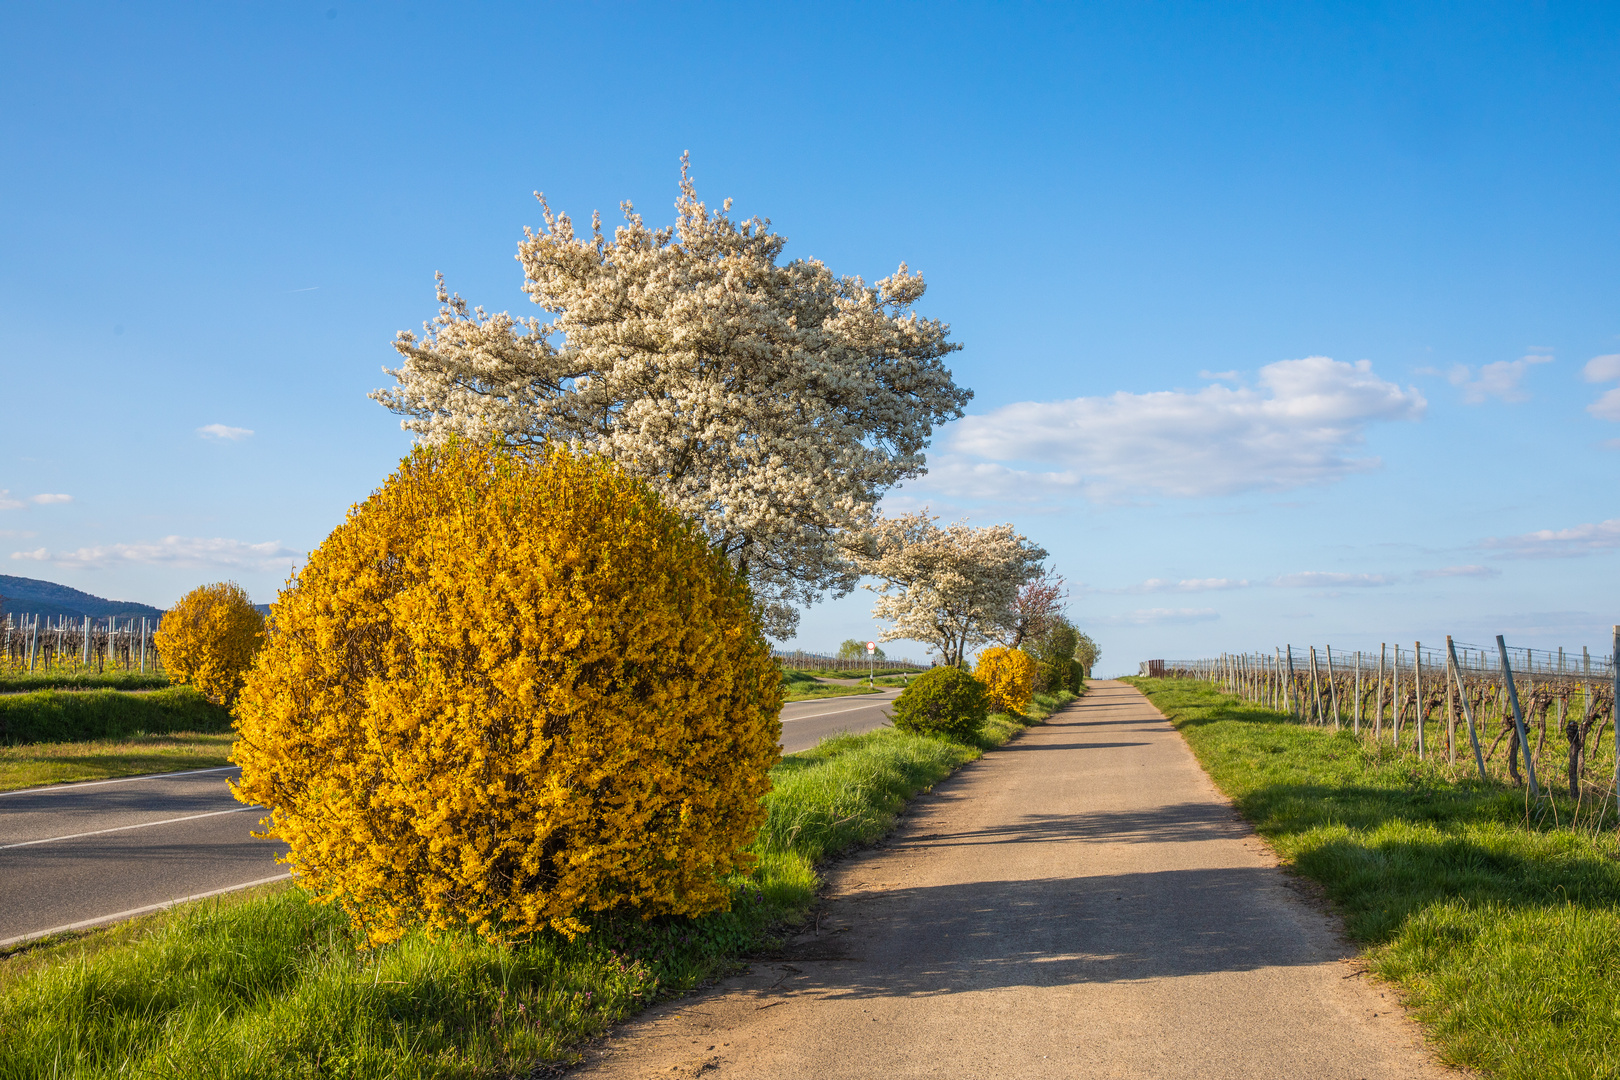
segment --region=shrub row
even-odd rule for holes
[[[0,742],[12,744],[125,738],[137,733],[157,734],[184,731],[223,732],[231,729],[231,714],[190,687],[173,687],[140,694],[112,690],[76,691],[44,690],[0,697]]]
[[[54,671],[38,672],[14,671],[0,673],[0,693],[13,693],[52,689],[100,689],[133,690],[160,689],[171,685],[169,674],[162,672],[112,671]]]

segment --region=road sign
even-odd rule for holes
[[[870,653],[875,652],[876,644],[870,641],[866,643],[866,650]]]

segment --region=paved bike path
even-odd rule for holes
[[[594,1077],[830,1078],[995,1077],[1305,1078],[1323,1080],[1454,1076],[1434,1064],[1389,991],[1360,974],[1329,918],[1300,898],[1271,856],[1210,783],[1179,736],[1132,686],[1105,680],[1076,704],[922,796],[889,842],[834,866],[819,927],[795,940],[784,961],[760,964],[708,993],[651,1009],[592,1051],[579,1075]]]

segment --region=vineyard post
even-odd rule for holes
[[[1355,691],[1355,696],[1353,708],[1353,732],[1359,736],[1362,704],[1362,656],[1359,650],[1355,654],[1355,670],[1356,674]]]
[[[1383,698],[1387,643],[1381,643],[1375,691],[1374,730],[1374,738],[1375,742],[1381,741],[1383,717]]]
[[[1273,686],[1271,696],[1270,708],[1274,711],[1281,711],[1280,706],[1283,699],[1283,684],[1281,650],[1274,646],[1273,681]]]
[[[84,667],[88,668],[90,658],[91,636],[91,619],[87,615],[84,620],[83,631],[82,663]]]
[[[1398,749],[1403,716],[1403,700],[1400,690],[1399,678],[1400,670],[1400,647],[1398,642],[1394,647],[1391,665],[1391,694],[1392,746]]]
[[[1421,656],[1421,642],[1417,640],[1414,644],[1414,683],[1415,719],[1417,735],[1416,740],[1416,748],[1419,761],[1425,757],[1425,741],[1424,722],[1425,718],[1422,681]]]
[[[1339,731],[1341,727],[1340,710],[1337,695],[1336,679],[1330,644],[1326,648],[1326,654],[1328,673],[1328,683],[1335,731]]]
[[[1315,646],[1309,646],[1310,662],[1310,675],[1312,695],[1313,723],[1320,725],[1325,718],[1322,707],[1322,699]]]
[[[1620,625],[1614,625],[1613,630],[1613,638],[1611,656],[1612,695],[1611,700],[1611,717],[1615,731],[1614,735],[1616,755],[1615,760],[1615,780],[1617,803],[1617,809],[1620,809]]]
[[[1506,646],[1502,635],[1498,635],[1497,640],[1502,670],[1519,744],[1517,750],[1526,764],[1529,787],[1529,794],[1533,797],[1540,797],[1534,766],[1534,756],[1531,752]]]
[[[1479,774],[1482,781],[1487,779],[1486,771],[1468,695],[1464,690],[1461,680],[1462,676],[1451,637],[1447,634],[1447,647],[1449,664],[1456,678],[1458,693],[1468,727],[1469,735]]]
[[[39,624],[40,616],[37,612],[33,618],[32,632],[29,650],[28,670],[30,674],[34,673],[39,633]]]
[[[1444,662],[1446,689],[1446,749],[1448,766],[1455,766],[1456,722],[1457,717],[1455,687],[1455,682],[1449,662]]]
[[[1295,676],[1291,645],[1290,643],[1286,648],[1287,668],[1284,686],[1284,698],[1283,702],[1284,710],[1292,716],[1296,715],[1293,703],[1293,697]]]

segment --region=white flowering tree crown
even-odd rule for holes
[[[930,644],[947,664],[961,664],[968,650],[1002,639],[1017,622],[1019,589],[1040,577],[1048,553],[1007,524],[973,528],[962,521],[942,528],[925,510],[879,521],[868,535],[866,548],[859,560],[861,572],[878,580],[864,587],[879,594],[871,614],[877,619],[891,624],[879,640],[912,639]]]
[[[610,239],[594,214],[590,236],[577,236],[568,215],[554,213],[539,194],[545,228],[526,231],[518,253],[528,295],[550,317],[523,319],[473,308],[439,282],[440,311],[419,335],[402,331],[394,343],[404,362],[390,373],[398,385],[372,393],[422,440],[499,437],[515,443],[560,442],[610,457],[651,484],[668,503],[689,515],[750,579],[772,636],[791,636],[800,606],[851,590],[858,576],[848,549],[873,518],[875,504],[886,489],[925,470],[924,451],[936,425],[959,417],[972,392],[956,385],[942,359],[960,346],[948,340],[949,327],[913,311],[926,286],[903,262],[896,273],[869,286],[860,277],[839,277],[815,260],[778,261],[786,241],[763,219],[731,220],[729,198],[718,213],[698,201],[684,156],[676,223],[650,230],[628,202]]]

